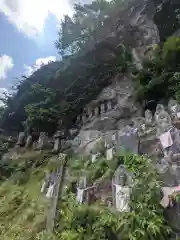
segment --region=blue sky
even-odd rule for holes
[[[58,25],[64,14],[72,15],[72,6],[75,0],[4,0],[0,0],[0,27],[1,31],[0,42],[0,93],[7,89],[9,90],[16,82],[15,78],[25,74],[27,75],[33,72],[32,66],[35,66],[36,70],[39,67],[41,62],[47,63],[50,60],[55,60],[60,58],[55,47],[54,42],[57,39]]]

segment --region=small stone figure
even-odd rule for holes
[[[129,185],[132,185],[132,176],[129,175],[124,165],[120,165],[116,171],[113,178],[112,182],[113,186],[113,201],[114,205],[118,211],[123,212],[130,211],[129,205],[130,195],[130,190]]]
[[[155,114],[155,117],[157,125],[157,136],[159,136],[168,131],[172,128],[172,123],[171,119],[169,115],[164,109],[164,106],[163,109],[160,105],[159,110],[157,107],[157,110]]]
[[[19,146],[20,147],[24,146],[25,142],[25,133],[24,132],[20,132],[18,138],[16,145],[18,147]]]
[[[37,144],[37,148],[38,150],[42,150],[43,149],[46,144],[47,146],[47,141],[48,143],[47,138],[47,134],[45,132],[41,132],[39,136],[39,139]]]
[[[164,106],[161,104],[157,104],[156,109],[155,116],[154,114],[155,122],[159,121],[158,120],[159,114],[164,111],[165,111]]]
[[[87,119],[86,115],[84,113],[82,116],[82,123],[85,124]]]
[[[95,116],[98,116],[99,114],[99,108],[97,106],[94,111],[95,112]]]
[[[152,113],[148,108],[145,112],[145,124],[148,126],[152,126],[153,122],[153,118]]]
[[[31,147],[33,142],[32,137],[33,136],[29,135],[26,140],[26,145],[25,146],[26,148],[30,148]]]
[[[61,145],[61,134],[59,130],[55,135],[54,137],[55,139],[54,140],[54,144],[53,151],[54,153],[58,153],[60,149]]]
[[[88,107],[87,112],[88,118],[92,118],[93,114],[91,109],[89,108]]]
[[[170,99],[169,103],[168,104],[168,109],[171,114],[173,119],[175,119],[180,118],[180,107],[177,101],[173,99]]]
[[[101,105],[101,114],[105,113],[105,104],[103,102]]]
[[[112,109],[112,103],[110,99],[107,103],[107,111],[111,111]]]

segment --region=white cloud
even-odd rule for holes
[[[49,13],[52,13],[60,20],[64,14],[71,14],[72,12],[72,5],[66,0],[0,0],[0,12],[4,13],[7,17],[10,22],[16,25],[17,28],[29,36],[37,35],[38,33],[42,32],[45,20]]]
[[[0,56],[0,79],[5,79],[7,76],[7,72],[13,68],[14,64],[13,65],[13,60],[10,56],[4,55],[2,56]]]
[[[0,0],[0,12],[4,13],[8,19],[12,24],[15,24],[18,29],[19,30],[29,36],[32,36],[37,35],[43,31],[45,20],[49,13],[55,14],[54,15],[58,18],[56,19],[61,20],[64,14],[72,15],[73,11],[73,7],[74,3],[89,3],[93,1],[91,0]]]
[[[24,75],[28,77],[28,76],[32,75],[32,73],[40,68],[42,64],[46,65],[47,64],[51,61],[56,61],[56,57],[54,56],[50,56],[45,58],[40,58],[36,60],[35,64],[32,66],[24,65],[24,69],[25,69]]]

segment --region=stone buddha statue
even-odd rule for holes
[[[179,118],[180,118],[180,106],[176,100],[174,99],[170,99],[168,105],[168,109],[172,117],[172,119],[176,119],[175,120]]]
[[[163,105],[159,104],[158,103],[155,114],[155,118],[157,130],[157,136],[159,136],[166,132],[170,130],[172,126],[172,122],[169,114],[165,110]]]
[[[146,126],[152,126],[153,124],[153,117],[152,113],[148,108],[145,112],[145,122]]]
[[[165,111],[164,106],[161,104],[157,104],[156,109],[156,111],[154,117],[156,123],[157,123],[159,114],[164,111]]]

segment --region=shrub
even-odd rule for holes
[[[170,97],[175,97],[179,100],[178,96],[180,81],[178,73],[180,64],[180,37],[170,37],[164,44],[156,49],[154,58],[150,60],[146,60],[143,64],[143,68],[137,74],[135,78],[136,86],[136,93],[138,101],[151,100],[156,100],[167,99]]]

